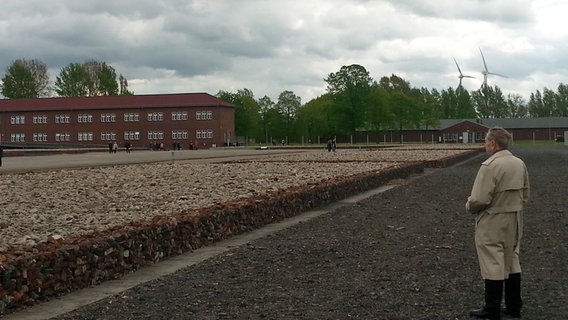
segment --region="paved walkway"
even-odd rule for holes
[[[285,153],[305,152],[305,151],[281,149],[268,149],[262,150],[258,149],[232,148],[219,148],[215,149],[193,150],[167,151],[134,151],[127,153],[123,151],[115,154],[110,154],[107,152],[97,152],[60,154],[50,155],[3,157],[0,169],[0,173],[45,170],[60,168],[72,168],[139,163],[158,162],[188,160],[216,162],[217,161],[224,161],[237,158],[256,157],[263,155],[267,156]]]

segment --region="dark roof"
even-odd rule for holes
[[[445,129],[462,122],[467,121],[480,124],[487,127],[499,126],[508,129],[517,129],[560,128],[568,128],[568,117],[545,117],[541,118],[497,118],[475,119],[444,119],[440,120],[439,126],[431,129]]]
[[[483,124],[478,121],[466,120],[461,120],[458,122],[456,122],[445,127],[440,130],[449,130],[453,128],[462,124],[469,123],[468,127],[474,129],[479,130],[483,130],[485,131],[489,129],[489,127]],[[441,122],[443,121],[447,121],[445,120],[441,120]]]
[[[93,109],[138,108],[175,107],[234,107],[234,105],[216,97],[206,93],[179,93],[175,94],[157,94],[147,95],[113,96],[79,97],[35,98],[37,99],[0,99],[0,112],[5,111],[40,111],[63,110],[86,110]]]

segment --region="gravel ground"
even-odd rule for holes
[[[313,184],[340,176],[348,176],[397,166],[400,162],[433,160],[463,153],[468,150],[403,150],[373,151],[341,150],[337,152],[310,152],[288,155],[276,155],[238,162],[216,163],[200,163],[179,161],[174,164],[165,162],[159,163],[114,166],[3,174],[0,180],[0,242],[0,254],[12,247],[32,246],[53,238],[65,238],[82,235],[153,218],[157,215],[172,215],[217,205],[226,202],[256,196],[302,184]]]
[[[483,155],[456,167],[440,169],[389,191],[243,246],[199,264],[84,307],[54,319],[62,320],[101,319],[400,319],[468,319],[468,310],[482,305],[483,283],[480,278],[473,243],[473,217],[465,213],[464,205]],[[567,293],[568,289],[568,219],[564,192],[568,189],[568,148],[560,147],[518,147],[511,150],[526,161],[531,176],[532,196],[525,213],[525,236],[522,250],[524,309],[524,319],[568,319]]]

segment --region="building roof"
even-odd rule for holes
[[[228,102],[206,93],[177,93],[175,94],[158,94],[146,95],[112,96],[76,97],[39,98],[33,99],[0,99],[0,112],[39,111],[72,110],[80,110],[128,108],[138,108],[181,107],[234,107],[234,105]]]
[[[480,124],[489,127],[499,126],[508,129],[517,129],[560,128],[568,128],[568,117],[545,117],[541,118],[498,118],[476,119],[441,119],[438,127],[433,127],[432,129],[442,130],[450,127],[462,122],[467,121]]]

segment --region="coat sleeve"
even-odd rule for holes
[[[524,185],[522,190],[523,202],[524,203],[526,203],[528,200],[530,196],[530,187],[528,171],[525,165],[524,170]]]
[[[483,164],[480,168],[475,179],[472,189],[471,194],[468,198],[465,206],[468,213],[476,214],[488,207],[493,199],[493,195],[495,187],[495,182],[489,166]]]

